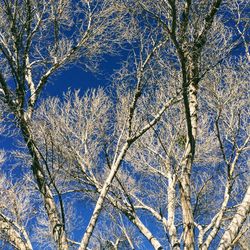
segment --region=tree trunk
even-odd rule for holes
[[[57,243],[58,249],[63,250],[67,250],[68,246],[66,234],[56,205],[54,200],[52,192],[46,181],[44,172],[40,164],[37,150],[34,142],[28,124],[23,118],[20,122],[21,130],[26,143],[30,154],[32,158],[32,170],[37,184],[40,192],[42,195],[44,201],[45,209],[47,213],[49,220],[54,241]]]
[[[81,242],[80,246],[78,250],[83,250],[87,249],[88,244],[94,229],[97,222],[97,220],[101,211],[107,194],[109,190],[111,184],[119,168],[120,164],[124,157],[129,147],[130,146],[128,142],[126,142],[121,151],[116,161],[112,166],[109,174],[103,186],[98,199],[96,203],[96,205],[91,218]]]
[[[223,250],[228,249],[231,247],[233,247],[233,242],[239,233],[246,219],[250,212],[250,187],[249,185],[246,193],[242,202],[239,206],[230,224],[224,233],[222,237],[219,245],[218,250]]]
[[[198,88],[198,70],[196,60],[196,55],[192,58],[187,51],[186,53],[183,54],[182,62],[183,84],[183,97],[185,109],[187,128],[187,140],[185,148],[184,156],[181,164],[182,168],[182,172],[180,180],[180,189],[182,209],[183,218],[184,234],[183,239],[184,245],[184,249],[189,250],[194,250],[194,224],[193,213],[191,203],[191,196],[190,179],[191,175],[192,167],[195,151],[195,145],[197,134],[198,108],[197,92]]]
[[[169,170],[168,177],[168,220],[168,229],[170,238],[171,248],[171,249],[175,250],[179,250],[180,248],[180,244],[177,237],[177,232],[175,224],[175,212],[176,200],[175,181],[175,177],[172,177],[172,173],[170,171],[170,164],[169,162],[168,172]]]
[[[139,229],[143,234],[150,242],[154,248],[156,250],[163,250],[163,248],[159,242],[151,233],[144,225],[137,216],[136,218],[135,216],[135,218],[131,220]]]
[[[19,233],[6,221],[0,216],[0,230],[1,234],[5,235],[10,243],[17,249],[22,250],[32,250],[32,246],[27,242],[24,241]]]

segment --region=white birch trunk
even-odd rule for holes
[[[172,177],[172,175],[170,172],[170,166],[169,166],[168,180],[169,184],[168,185],[168,223],[168,228],[170,239],[171,246],[173,250],[177,250],[180,249],[180,244],[177,237],[177,232],[175,224],[175,212],[176,200],[176,196],[175,185],[176,185],[175,181],[175,177]]]
[[[31,246],[30,242],[26,242],[16,230],[6,221],[0,216],[0,230],[1,234],[6,235],[7,239],[16,249],[23,250],[32,250],[32,246]]]
[[[234,240],[238,235],[245,221],[249,215],[250,211],[250,187],[249,185],[246,193],[242,202],[239,206],[231,222],[228,227],[224,233],[222,237],[219,245],[218,250],[223,250],[228,249],[233,246],[232,245],[234,241]]]
[[[37,152],[29,127],[24,119],[20,119],[20,124],[23,136],[27,144],[28,149],[32,158],[32,171],[40,192],[44,201],[44,205],[48,216],[53,238],[57,245],[59,250],[67,250],[68,246],[66,234],[64,229],[64,225],[62,225],[61,219],[55,202],[53,196],[52,192],[49,186],[47,185],[43,171],[43,170],[39,162],[38,152]]]
[[[84,235],[80,245],[79,250],[83,250],[87,249],[88,244],[91,236],[92,234],[98,218],[101,211],[107,194],[113,179],[115,176],[119,168],[121,162],[125,154],[129,147],[129,143],[127,142],[126,142],[121,151],[114,165],[112,165],[111,170],[108,177],[105,182],[101,191],[91,218]]]

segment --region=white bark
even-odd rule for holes
[[[115,176],[118,170],[122,160],[124,157],[129,147],[130,146],[128,142],[126,142],[121,151],[116,161],[112,167],[108,177],[107,178],[103,186],[98,199],[96,203],[96,205],[89,223],[80,245],[79,250],[86,250],[91,236],[92,234],[98,218],[103,206],[103,204],[113,179]]]
[[[121,163],[126,154],[127,151],[133,142],[140,137],[148,130],[153,126],[155,125],[158,120],[159,120],[166,109],[174,103],[179,101],[178,99],[174,98],[172,98],[172,99],[168,101],[149,123],[145,126],[133,137],[128,139],[122,148],[115,162],[112,166],[109,174],[103,186],[96,204],[94,211],[82,240],[81,243],[79,250],[84,250],[87,248],[90,238],[92,234],[98,218],[103,206],[104,201],[109,190],[109,188],[116,174],[119,169]]]
[[[31,243],[25,230],[21,227],[17,225],[5,216],[2,214],[0,214],[0,234],[2,234],[7,241],[17,249],[22,250],[31,250],[33,249]],[[19,233],[21,232],[22,234]]]
[[[172,249],[176,250],[180,249],[180,243],[177,236],[177,230],[175,224],[175,218],[176,200],[176,192],[175,188],[176,184],[176,179],[175,174],[173,177],[172,174],[170,172],[170,168],[169,166],[168,181],[168,224],[168,229],[170,237],[171,245]]]
[[[233,243],[235,239],[238,235],[245,221],[249,215],[250,211],[250,186],[248,186],[246,193],[242,202],[237,209],[237,210],[231,222],[228,227],[225,231],[222,237],[219,245],[218,250],[224,250],[233,247],[232,243]]]

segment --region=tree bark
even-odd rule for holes
[[[126,142],[121,151],[115,163],[112,167],[108,177],[107,178],[103,186],[98,199],[96,205],[89,223],[80,245],[79,250],[83,250],[87,249],[88,244],[91,236],[95,227],[97,220],[102,209],[104,201],[109,190],[111,184],[119,168],[120,164],[126,153],[129,147],[129,143],[127,142]]]
[[[17,249],[22,250],[32,250],[32,246],[22,238],[22,237],[10,224],[10,223],[0,216],[0,232],[7,237],[8,241]]]
[[[191,183],[190,179],[191,175],[192,167],[195,151],[195,145],[197,134],[198,108],[197,92],[198,90],[198,69],[196,61],[197,57],[196,55],[192,57],[190,56],[188,51],[182,55],[182,63],[183,85],[183,97],[185,109],[187,128],[187,140],[185,148],[184,156],[181,164],[182,168],[182,172],[180,180],[180,189],[182,209],[183,219],[184,233],[183,235],[184,249],[189,250],[194,250],[194,224],[193,213],[191,203]]]
[[[250,212],[250,186],[248,186],[246,193],[242,202],[239,206],[231,222],[226,230],[223,235],[220,242],[218,249],[219,250],[230,249],[228,248],[233,247],[233,242],[239,233],[246,219]]]
[[[20,118],[20,125],[23,136],[30,154],[32,158],[32,171],[39,189],[44,201],[45,210],[46,210],[49,220],[54,241],[57,243],[58,249],[63,250],[67,250],[68,246],[67,239],[63,224],[60,217],[57,207],[53,198],[53,195],[51,190],[47,183],[45,178],[45,174],[40,164],[37,150],[30,131],[29,126],[27,122],[24,118]]]
[[[175,224],[175,215],[176,197],[175,185],[176,185],[175,177],[172,176],[172,173],[170,173],[170,163],[166,163],[169,164],[168,171],[169,171],[168,176],[168,229],[170,238],[171,248],[174,250],[179,250],[180,248],[180,244],[178,240],[176,227]]]

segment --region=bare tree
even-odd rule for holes
[[[113,26],[115,19],[111,1],[28,1],[17,1],[3,1],[0,8],[0,49],[1,53],[0,57],[1,63],[0,81],[1,85],[1,99],[8,105],[8,111],[14,116],[15,122],[21,133],[29,151],[32,161],[31,167],[39,189],[44,201],[44,205],[48,215],[51,229],[54,239],[60,249],[68,249],[68,245],[62,218],[59,213],[53,197],[52,191],[45,177],[44,171],[39,161],[39,153],[36,148],[34,142],[34,135],[32,135],[30,128],[30,123],[32,119],[32,114],[41,93],[52,74],[69,64],[82,57],[86,60],[91,58],[93,66],[95,61],[94,57],[100,55],[102,49],[109,51],[113,48],[109,40],[115,39],[114,34],[109,28]]]
[[[26,231],[31,226],[27,222],[30,218],[19,219],[23,209],[17,200],[28,199],[27,207],[43,204],[44,208],[37,212],[36,217],[42,218],[41,223],[33,228],[38,240],[58,249],[107,249],[140,248],[137,238],[141,233],[153,249],[231,249],[235,246],[244,247],[244,240],[249,228],[249,168],[247,159],[249,155],[249,79],[249,53],[247,41],[246,1],[234,1],[230,4],[222,0],[204,1],[150,1],[48,1],[5,1],[1,8],[0,38],[1,60],[3,65],[0,76],[0,100],[3,104],[3,117],[15,123],[24,139],[23,149],[13,154],[22,165],[32,165],[33,180],[29,177],[30,190],[17,189],[22,184],[20,180],[15,183],[4,177],[2,181],[11,187],[2,190],[4,196],[13,195],[17,210],[12,212],[12,205],[3,208],[3,218],[0,222],[0,230],[3,239],[19,249],[32,249],[32,237]],[[113,82],[109,89],[88,90],[82,97],[79,91],[66,93],[63,98],[52,98],[39,102],[44,88],[53,74],[74,63],[81,63],[94,69],[102,53],[114,51],[114,44],[121,45],[125,39],[125,44],[119,48],[129,54],[112,78]],[[90,218],[85,209],[70,210],[80,200],[87,207],[93,207]],[[76,224],[83,234],[82,239],[75,239],[74,219],[78,220],[82,215],[84,220]],[[35,187],[43,199],[34,200]]]

